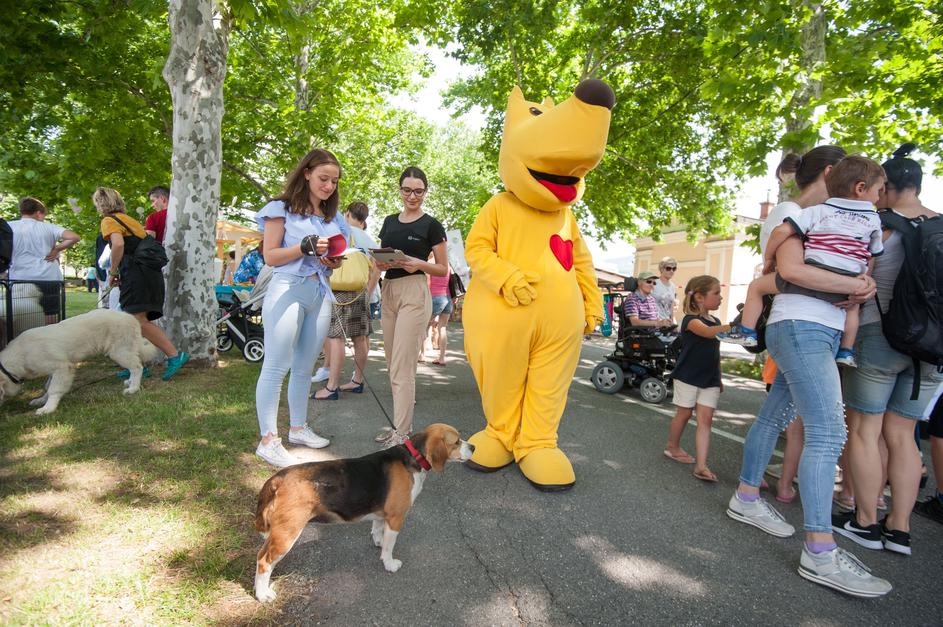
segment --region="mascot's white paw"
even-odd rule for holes
[[[38,415],[44,415],[52,413],[55,411],[55,408],[48,408],[44,406],[36,410],[35,414]]]
[[[402,565],[402,561],[397,559],[391,559],[384,562],[384,566],[387,571],[392,573],[396,572],[400,569]]]

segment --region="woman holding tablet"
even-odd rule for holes
[[[419,353],[419,340],[423,336],[432,312],[432,302],[426,275],[444,276],[447,272],[446,234],[441,222],[423,212],[422,206],[428,187],[426,174],[418,167],[408,167],[399,177],[399,190],[403,205],[403,211],[386,217],[380,231],[381,246],[402,251],[407,258],[386,263],[377,258],[377,267],[385,273],[381,296],[381,324],[393,398],[395,431],[385,430],[376,439],[386,447],[401,444],[411,432],[415,397],[415,378]],[[434,262],[426,262],[431,252],[434,256]]]

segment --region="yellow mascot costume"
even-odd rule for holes
[[[541,104],[526,101],[521,90],[515,86],[509,98],[499,159],[499,173],[507,190],[492,197],[481,210],[467,238],[466,255],[473,276],[462,308],[466,353],[481,394],[487,426],[469,440],[476,448],[469,465],[478,471],[493,472],[515,461],[527,479],[540,490],[553,491],[567,490],[576,482],[572,465],[557,445],[557,431],[579,357],[583,333],[590,333],[602,317],[602,301],[591,258],[570,208],[584,193],[584,177],[600,162],[606,145],[614,94],[607,84],[593,79],[581,82],[572,96],[555,107],[549,98]]]

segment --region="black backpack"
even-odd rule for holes
[[[882,314],[882,331],[890,346],[900,352],[913,358],[915,375],[911,399],[916,400],[919,394],[920,380],[920,362],[925,362],[939,367],[943,365],[943,216],[911,220],[885,209],[879,213],[883,225],[900,233],[905,253],[905,260],[895,281],[887,312]]]
[[[162,244],[149,234],[146,234],[144,238],[138,238],[138,244],[130,254],[132,262],[144,268],[159,271],[168,263],[166,252]],[[133,233],[133,231],[113,214],[109,217],[111,217],[129,232]]]
[[[11,264],[13,247],[13,235],[11,227],[4,219],[0,218],[0,274],[6,272]]]

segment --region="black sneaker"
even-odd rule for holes
[[[905,555],[911,555],[911,537],[909,532],[888,529],[886,516],[880,523],[881,532],[883,536],[885,549],[897,553]]]
[[[856,543],[866,548],[876,550],[881,550],[885,547],[882,539],[881,526],[877,523],[862,527],[857,523],[856,512],[832,514],[832,525],[833,531],[852,540]]]
[[[924,501],[916,503],[914,510],[918,514],[942,524],[943,524],[943,503],[938,497],[934,496]]]

